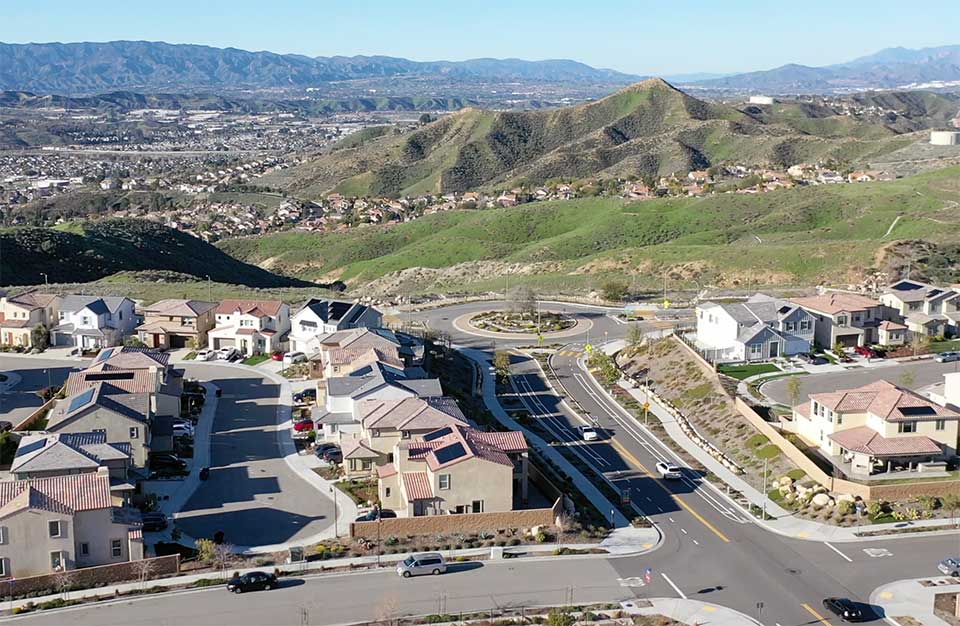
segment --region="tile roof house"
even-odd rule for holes
[[[866,476],[898,466],[912,467],[918,462],[930,462],[955,456],[960,413],[892,383],[881,380],[856,388],[809,395],[809,400],[793,409],[793,427],[800,436],[815,446],[821,454],[847,475]]]
[[[817,296],[793,298],[789,300],[813,315],[816,321],[814,342],[820,347],[830,349],[838,343],[848,348],[878,343],[879,339],[878,325],[883,321],[892,319],[894,315],[890,308],[878,301],[861,295],[841,292],[828,292]]]
[[[108,443],[105,432],[77,432],[73,433],[53,433],[26,435],[22,437],[9,471],[17,480],[92,472],[96,472],[99,467],[106,467],[111,478],[115,480],[111,490],[116,494],[124,490],[132,454],[129,443]]]
[[[756,294],[745,301],[736,303],[701,303],[696,310],[697,327],[696,344],[714,361],[757,361],[809,352],[815,333],[815,317],[796,304],[761,294]]]
[[[0,345],[7,346],[18,346],[26,348],[32,347],[31,330],[40,324],[50,328],[56,325],[60,301],[60,297],[54,294],[46,294],[31,290],[16,295],[0,297]]]
[[[311,298],[291,317],[290,347],[291,351],[300,351],[310,355],[319,350],[320,339],[327,335],[338,331],[357,328],[378,328],[382,322],[382,315],[377,309],[355,302],[348,302]]]
[[[138,322],[133,300],[123,297],[69,295],[62,298],[58,314],[58,323],[51,331],[51,344],[58,346],[71,346],[84,350],[96,350],[121,344],[125,336],[131,335]]]
[[[899,316],[899,321],[905,325],[911,334],[929,337],[960,334],[960,292],[950,288],[936,286],[912,280],[900,280],[889,287],[879,298],[882,303],[894,310]]]
[[[136,515],[127,510],[114,507],[110,489],[110,478],[105,467],[94,472],[23,480],[0,481],[0,578],[23,577],[143,559],[142,533]]]
[[[290,329],[290,311],[288,305],[278,300],[267,301],[247,300],[224,300],[215,310],[215,329],[208,331],[208,347],[215,350],[225,347],[235,347],[244,355],[268,354],[280,350],[286,342]]]
[[[405,440],[396,444],[392,461],[377,468],[379,497],[384,507],[396,510],[400,516],[414,516],[508,511],[514,509],[514,499],[525,500],[527,479],[527,444],[521,432],[484,432],[462,423],[454,423],[428,433],[415,440]]]
[[[136,329],[139,339],[147,346],[152,348],[175,349],[189,347],[203,347],[208,345],[208,333],[215,325],[215,311],[219,305],[215,303],[195,300],[175,299],[164,299],[143,308],[144,322]]]
[[[102,350],[85,370],[71,373],[65,384],[67,393],[73,394],[102,382],[106,382],[115,388],[128,393],[140,393],[149,394],[151,411],[154,415],[177,417],[181,415],[181,400],[183,393],[183,382],[184,370],[172,367],[169,362],[170,355],[153,349],[128,347],[114,347]]]

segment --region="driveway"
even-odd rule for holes
[[[302,541],[334,524],[333,503],[286,465],[277,437],[277,415],[280,387],[254,370],[211,364],[184,364],[188,375],[209,381],[221,388],[222,394],[215,416],[211,438],[211,469],[209,479],[201,483],[177,518],[177,526],[193,538],[211,538],[219,529],[224,532],[226,541],[236,546],[256,546]]]
[[[937,383],[943,382],[943,373],[960,371],[960,362],[946,363],[937,363],[932,360],[892,364],[888,366],[867,368],[808,375],[796,377],[800,384],[800,397],[804,398],[812,393],[831,392],[840,389],[848,389],[858,387],[879,380],[886,380],[900,386],[904,372],[910,372],[914,379],[908,387],[916,390]],[[777,402],[787,405],[791,404],[790,395],[787,390],[789,378],[779,378],[761,386],[762,393]]]
[[[0,355],[0,372],[14,372],[22,379],[8,392],[0,393],[0,419],[16,424],[31,414],[38,407],[44,402],[35,392],[51,385],[56,386],[62,385],[70,372],[83,366],[89,362],[77,360],[75,365],[63,360],[46,359],[36,356],[22,356]]]

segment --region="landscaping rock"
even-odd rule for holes
[[[783,486],[788,486],[793,485],[794,481],[791,477],[787,476],[784,476],[779,479],[779,484]]]
[[[819,508],[823,508],[831,505],[833,501],[828,494],[824,493],[816,493],[812,498],[811,502],[815,507]]]

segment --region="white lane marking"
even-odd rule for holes
[[[846,555],[834,546],[828,542],[824,542],[824,544],[847,561],[852,563],[852,559]]]
[[[665,573],[661,572],[661,575],[664,579],[674,590],[682,599],[686,600],[687,597],[681,590]]]
[[[675,522],[673,518],[672,517],[668,517],[668,520],[672,523],[674,523]]]
[[[620,586],[627,587],[641,587],[645,586],[645,582],[642,578],[638,577],[632,577],[628,578],[624,578],[618,579]]]
[[[700,545],[698,541],[695,539],[692,540],[694,544],[699,546]]]
[[[885,557],[892,556],[892,552],[890,550],[883,548],[868,548],[862,550],[869,556],[875,558],[880,558]]]
[[[683,528],[680,529],[683,534],[688,534],[688,532]]]

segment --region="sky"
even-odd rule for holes
[[[853,10],[841,1],[772,2],[768,0],[590,0],[469,0],[465,2],[425,0],[161,0],[156,2],[84,0],[0,0],[0,43],[144,40],[186,43],[317,56],[377,54],[420,60],[458,60],[480,57],[537,59],[566,58],[639,75],[674,75],[686,73],[726,73],[773,68],[787,63],[822,65],[843,62],[893,46],[916,48],[960,43],[956,27],[956,0],[924,0],[921,10],[905,10],[902,1],[874,0],[867,10]]]

